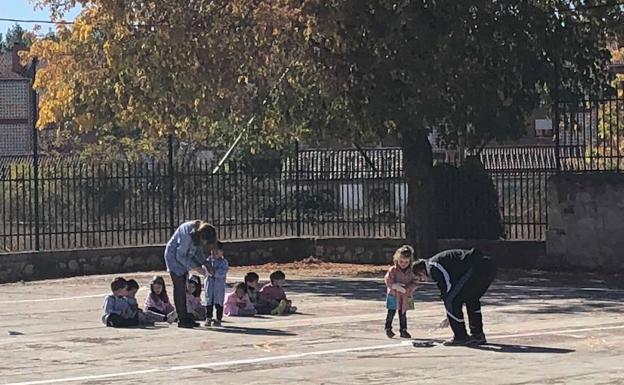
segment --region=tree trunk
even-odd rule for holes
[[[432,147],[424,130],[413,130],[402,135],[403,165],[408,189],[406,217],[406,241],[414,247],[417,258],[430,258],[437,250],[437,238],[433,206],[434,183],[433,178],[433,158]]]

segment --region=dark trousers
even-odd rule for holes
[[[192,316],[187,313],[186,304],[186,293],[187,275],[185,274],[179,276],[174,274],[175,273],[170,273],[173,284],[173,290],[174,302],[178,317],[178,322],[181,323],[187,322],[188,323],[192,322]]]
[[[388,309],[388,311],[385,324],[385,328],[388,329],[392,329],[392,323],[395,315],[397,311]],[[400,311],[399,314],[400,330],[406,330],[407,328],[407,323],[406,312],[401,313]]]
[[[221,321],[223,317],[223,306],[220,305],[215,303],[214,308],[216,308],[216,320]],[[213,305],[207,305],[206,308],[206,319],[212,319],[213,317]]]
[[[139,326],[139,321],[138,316],[131,319],[127,319],[120,316],[116,314],[109,314],[106,318],[106,326],[111,327],[119,328]]]
[[[481,261],[476,264],[466,276],[460,279],[447,298],[445,303],[450,326],[454,334],[456,339],[463,339],[467,338],[467,334],[463,314],[463,305],[466,305],[468,315],[470,331],[472,335],[483,333],[483,323],[480,300],[489,288],[495,277],[496,273],[496,268],[492,260],[488,257],[484,257]]]

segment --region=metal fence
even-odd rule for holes
[[[582,99],[577,101],[559,102],[557,106],[555,127],[558,169],[565,171],[613,171],[618,172],[624,170],[624,99],[620,96],[611,98],[597,99]]]
[[[301,236],[376,237],[404,238],[407,190],[402,170],[402,155],[399,148],[363,150],[301,150],[297,156],[258,162],[261,167],[243,168],[231,167],[229,171],[212,174],[213,164],[203,161],[188,162],[160,161],[93,163],[73,158],[46,158],[39,160],[36,171],[31,158],[4,159],[0,165],[0,252],[154,244],[164,243],[178,224],[186,219],[203,218],[215,224],[224,239],[244,239]],[[487,149],[482,155],[498,197],[505,239],[543,239],[547,222],[546,203],[546,179],[554,171],[536,167],[535,160],[542,149],[531,151],[524,158],[536,158],[522,167],[505,163],[510,157],[510,149]],[[460,223],[471,223],[476,230],[482,225],[471,218],[471,207],[480,205],[478,192],[473,202],[464,200],[443,220]],[[447,180],[441,189],[455,193],[460,197],[470,180]],[[451,231],[440,235],[456,237],[471,235]]]

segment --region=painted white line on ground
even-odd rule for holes
[[[231,366],[276,361],[283,361],[294,360],[307,357],[366,351],[386,350],[412,346],[412,340],[397,343],[336,349],[311,352],[297,353],[275,356],[217,362],[179,366],[165,367],[141,370],[95,375],[69,377],[56,379],[40,380],[11,383],[7,383],[4,385],[40,385],[104,379],[109,378],[114,378],[176,371]],[[575,328],[550,331],[519,334],[495,335],[491,339],[503,339],[534,336],[548,335],[552,335],[593,331],[624,329],[624,325],[617,326],[596,327],[588,328]]]
[[[105,293],[103,294],[97,294],[81,296],[65,297],[44,298],[40,299],[11,300],[4,301],[0,301],[0,304],[9,304],[30,303],[49,302],[70,300],[92,298],[104,298],[111,293]],[[147,287],[141,287],[137,292],[148,289]]]
[[[144,370],[130,371],[122,373],[114,373],[106,374],[63,378],[59,379],[42,380],[14,383],[8,383],[4,385],[40,385],[58,383],[93,380],[148,374],[152,373],[177,371],[194,369],[251,364],[274,361],[282,361],[298,359],[313,356],[320,356],[332,354],[338,354],[355,352],[394,349],[401,347],[412,346],[411,341],[404,341],[399,343],[337,349],[311,352],[297,353],[275,356],[217,362],[191,365],[157,368]]]

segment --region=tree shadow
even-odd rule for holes
[[[552,282],[547,286],[542,286],[543,281],[534,281],[517,276],[515,280],[496,280],[482,299],[483,307],[495,306],[508,307],[512,304],[526,304],[527,306],[504,309],[500,311],[508,313],[555,314],[582,314],[596,310],[618,314],[624,311],[624,291],[606,288],[601,283],[591,280],[579,281],[575,284],[568,282],[560,282],[560,287]],[[365,279],[316,278],[304,280],[290,280],[286,288],[287,293],[292,293],[310,295],[322,297],[338,297],[351,300],[386,301],[386,288],[382,279],[377,280]],[[414,294],[414,298],[417,304],[421,302],[440,302],[439,292],[434,283],[423,283]]]
[[[201,329],[202,330],[216,332],[220,333],[235,334],[255,335],[264,336],[294,336],[298,334],[287,331],[277,329],[261,328],[257,328],[237,326],[224,326],[222,327],[217,327]]]

